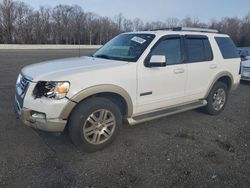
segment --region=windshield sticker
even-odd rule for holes
[[[136,36],[131,39],[131,40],[140,44],[142,44],[146,42],[146,40],[142,38]]]

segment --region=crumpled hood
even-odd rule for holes
[[[99,58],[89,57],[83,56],[85,57],[79,57],[63,59],[48,61],[27,66],[22,69],[22,74],[24,75],[35,82],[36,81],[60,81],[57,79],[61,79],[63,78],[68,76],[66,75],[71,75],[71,76],[76,73],[82,72],[91,71],[102,69],[106,69],[127,64],[128,62],[103,59]]]

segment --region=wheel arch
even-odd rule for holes
[[[224,71],[225,72],[218,73],[215,77],[213,81],[212,81],[208,90],[205,96],[206,99],[209,94],[215,83],[217,83],[219,81],[224,82],[227,86],[229,90],[231,90],[234,82],[233,76],[230,72]]]
[[[91,97],[104,97],[109,99],[119,106],[120,108],[122,105],[126,105],[126,109],[123,113],[128,117],[132,116],[133,112],[133,103],[131,98],[127,91],[119,86],[106,84],[104,85],[99,85],[87,88],[79,92],[72,97],[68,101],[61,113],[60,115],[60,119],[68,119],[72,111],[77,105],[79,103]],[[120,105],[119,101],[120,102],[122,103]]]

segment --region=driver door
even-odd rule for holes
[[[184,96],[187,82],[187,66],[184,62],[183,49],[183,41],[180,35],[172,35],[161,38],[151,50],[150,54],[149,54],[144,63],[140,63],[138,66],[138,82],[137,105],[137,114],[144,112],[150,112],[150,111],[174,105],[180,104],[185,102]],[[166,57],[167,65],[166,67],[154,67],[148,68],[143,64],[148,62],[152,55],[163,55]]]

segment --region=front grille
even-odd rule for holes
[[[243,72],[250,72],[250,67],[243,67]]]
[[[24,95],[26,92],[28,88],[30,81],[26,78],[24,76],[20,75],[19,77],[20,77],[17,82],[16,85],[17,94],[20,96],[24,97]]]
[[[18,80],[16,84],[16,99],[18,102],[21,108],[23,107],[23,101],[26,93],[29,86],[30,81],[26,78],[24,76],[20,75]]]
[[[20,88],[23,92],[23,94],[26,90],[28,86],[29,82],[23,75],[20,81]]]

